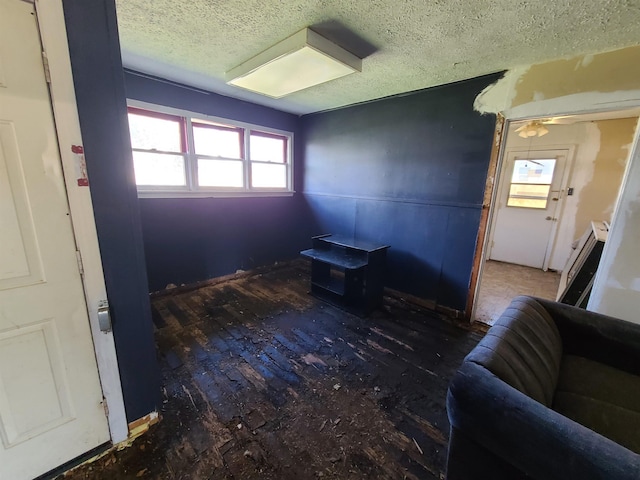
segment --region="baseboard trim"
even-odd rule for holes
[[[426,309],[438,312],[450,318],[458,320],[464,318],[464,313],[463,311],[440,305],[434,300],[425,299],[417,296],[386,287],[385,286],[384,293],[385,295],[401,299]]]
[[[116,445],[117,449],[120,450],[127,447],[140,436],[147,432],[151,426],[155,425],[160,421],[160,417],[157,411],[154,411],[128,424],[129,434],[127,440]]]

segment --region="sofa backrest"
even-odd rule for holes
[[[508,384],[537,401],[547,406],[551,405],[558,378],[562,353],[562,341],[558,330],[549,312],[533,297],[520,296],[515,298],[509,306],[465,360],[481,365]]]

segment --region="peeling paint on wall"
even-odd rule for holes
[[[640,47],[631,47],[601,54],[578,57],[567,60],[559,60],[532,66],[525,75],[521,76],[516,85],[516,94],[511,104],[512,107],[536,101],[536,95],[542,95],[544,99],[563,97],[567,95],[586,92],[614,92],[620,90],[630,90],[637,89],[640,76]]]
[[[473,108],[482,113],[504,113],[507,118],[520,118],[616,108],[622,108],[640,102],[640,45],[614,51],[553,61],[541,64],[518,67],[510,70],[498,81],[485,89],[478,95]]]

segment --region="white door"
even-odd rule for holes
[[[78,263],[48,92],[45,80],[38,32],[32,4],[18,0],[0,0],[0,480],[30,479],[62,464],[109,440],[107,419],[102,404],[102,396]]]
[[[492,238],[489,255],[490,259],[542,269],[546,268],[557,223],[557,216],[560,210],[562,182],[569,150],[539,150],[537,151],[514,151],[506,153],[498,194],[498,204],[492,230]]]

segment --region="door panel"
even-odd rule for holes
[[[0,242],[3,252],[0,264],[0,290],[17,286],[36,283],[43,280],[41,268],[41,263],[27,197],[25,181],[19,158],[19,151],[15,131],[12,123],[0,120],[0,226]]]
[[[3,441],[9,448],[32,437],[52,429],[73,419],[73,414],[69,400],[69,385],[64,372],[64,362],[58,338],[55,319],[48,319],[40,323],[3,333],[0,337],[0,420],[0,431]]]
[[[561,197],[561,187],[568,156],[568,150],[538,150],[521,152],[508,152],[506,155],[498,193],[498,205],[492,230],[492,240],[489,255],[489,259],[544,269],[551,240],[556,228],[558,207]]]
[[[49,96],[43,70],[40,44],[33,4],[17,0],[0,0],[0,81],[0,262],[0,480],[30,479],[62,464],[109,440],[109,435],[79,267]]]

